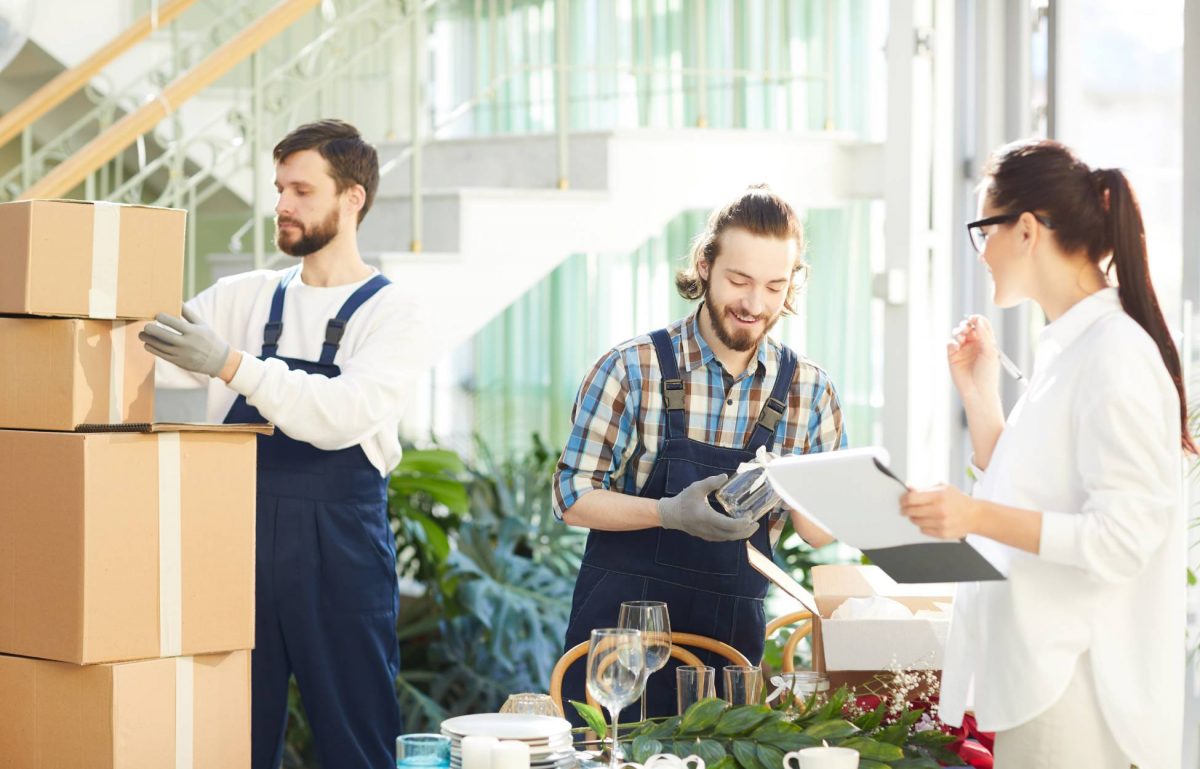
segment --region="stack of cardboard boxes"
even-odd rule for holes
[[[254,629],[255,437],[253,431],[213,428],[195,431],[153,423],[153,360],[136,338],[141,327],[158,312],[180,313],[185,227],[185,211],[68,201],[32,201],[0,205],[0,766],[16,769],[236,769],[250,766],[250,652]]]

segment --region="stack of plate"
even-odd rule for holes
[[[531,769],[576,769],[578,762],[572,746],[571,725],[564,719],[546,716],[497,713],[469,715],[448,719],[442,723],[442,733],[451,739],[451,769],[462,769],[462,739],[467,736],[489,736],[504,740],[513,740],[526,743],[530,746]]]

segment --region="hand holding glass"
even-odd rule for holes
[[[633,601],[621,603],[618,623],[621,628],[640,629],[645,653],[646,679],[652,673],[662,669],[669,659],[671,646],[671,631],[667,604],[659,601]],[[644,688],[641,697],[640,720],[645,721],[647,717],[646,708],[646,698]]]
[[[611,628],[592,630],[588,655],[587,682],[588,693],[598,702],[609,710],[612,720],[612,747],[610,767],[614,769],[618,766],[618,719],[620,710],[634,701],[643,691],[645,683],[645,653],[640,631],[635,629]]]

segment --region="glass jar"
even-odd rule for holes
[[[741,472],[737,472],[723,485],[709,495],[709,500],[714,508],[736,519],[747,519],[755,521],[779,507],[782,502],[767,478],[765,467],[757,466]]]
[[[772,678],[772,684],[776,686],[776,691],[772,696],[772,700],[776,696],[786,696],[790,693],[792,700],[790,707],[798,708],[803,712],[807,707],[820,708],[829,701],[830,680],[826,674],[813,671],[794,671],[789,673],[783,673]]]

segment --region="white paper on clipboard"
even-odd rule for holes
[[[748,541],[746,544],[748,559],[752,567],[787,594],[795,599],[807,610],[812,613],[814,617],[819,616],[814,596],[790,576],[775,564],[771,558],[763,554]]]

